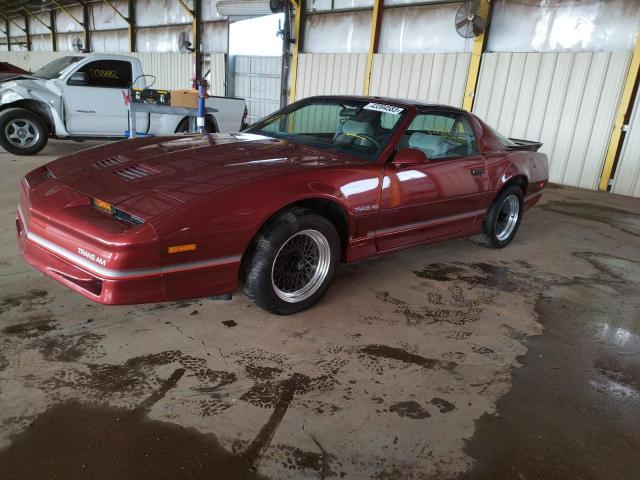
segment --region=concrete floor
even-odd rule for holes
[[[22,263],[15,246],[14,217],[19,178],[33,167],[91,144],[52,142],[43,155],[20,159],[0,151],[0,223],[5,226],[0,233],[0,477],[4,479],[254,478],[497,479],[640,479],[640,200],[550,185],[541,204],[526,215],[516,240],[504,251],[485,249],[463,240],[417,248],[340,268],[328,295],[317,307],[293,317],[268,316],[238,293],[230,302],[208,300],[128,307],[105,307],[92,304]]]

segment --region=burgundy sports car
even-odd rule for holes
[[[239,288],[262,308],[278,314],[290,314],[314,305],[326,292],[338,263],[357,261],[410,246],[459,237],[474,236],[487,247],[503,248],[513,240],[525,211],[539,201],[548,178],[547,156],[537,152],[540,143],[506,139],[472,114],[456,108],[379,97],[324,96],[304,99],[288,106],[237,134],[182,135],[121,141],[66,156],[30,172],[23,180],[16,225],[21,252],[28,263],[88,298],[104,304],[128,304],[227,295]]]

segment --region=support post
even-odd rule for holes
[[[600,179],[599,190],[604,191],[608,190],[613,171],[614,164],[620,150],[623,129],[630,109],[634,90],[640,77],[640,34],[636,41],[636,45],[633,53],[630,65],[625,82],[620,102],[615,119],[603,168]]]
[[[32,46],[30,28],[30,19],[28,15],[24,16],[25,29],[27,46],[27,50],[30,51],[32,50]]]
[[[105,3],[119,16],[127,23],[128,27],[128,34],[129,52],[135,52],[135,32],[134,27],[135,9],[135,5],[134,0],[128,0],[128,5],[129,17],[125,16],[115,5],[111,0],[104,0]]]
[[[486,42],[490,25],[492,9],[493,5],[490,0],[481,0],[478,13],[485,21],[485,31],[475,38],[472,49],[471,57],[464,95],[462,108],[470,112],[473,107],[475,92],[477,84],[482,56],[485,49]]]
[[[82,3],[83,11],[83,19],[82,23],[84,32],[85,42],[85,51],[91,51],[91,38],[89,5],[86,3]]]
[[[289,91],[289,103],[295,102],[296,97],[297,73],[299,54],[302,50],[302,36],[301,34],[302,30],[301,26],[303,21],[304,11],[305,5],[304,0],[290,0],[295,9],[293,47],[292,58],[290,68],[290,81],[291,83]]]
[[[50,13],[51,36],[52,46],[52,51],[57,53],[58,49],[57,34],[56,21],[56,17],[55,10],[51,10]]]
[[[128,0],[128,28],[129,50],[131,52],[136,52],[136,21],[135,0]]]
[[[178,3],[188,12],[189,12],[192,18],[192,37],[193,41],[192,44],[194,56],[195,68],[195,79],[200,79],[202,72],[202,61],[201,38],[201,26],[202,0],[192,0],[193,4],[193,10],[186,4],[184,0],[178,0]]]
[[[378,52],[379,38],[384,6],[384,0],[374,0],[372,16],[372,22],[366,68],[365,74],[364,95],[369,95],[372,69],[373,58],[374,54]]]
[[[10,37],[11,39],[10,31],[10,27],[9,20],[5,18],[5,30],[7,45],[7,50],[10,51],[11,51],[11,42]]]

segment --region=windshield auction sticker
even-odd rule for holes
[[[370,103],[363,107],[365,109],[370,110],[387,113],[395,115],[398,115],[402,113],[404,109],[403,108],[391,105],[374,103]]]

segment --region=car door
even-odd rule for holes
[[[488,183],[485,160],[478,150],[474,132],[466,114],[458,111],[440,110],[430,110],[418,113],[402,137],[399,148],[408,147],[420,150],[427,156],[427,162],[423,164],[399,166],[389,163],[385,165],[376,232],[376,243],[379,251],[389,250],[470,231],[484,212],[488,191]]]
[[[123,136],[128,127],[128,109],[124,102],[123,93],[131,83],[132,77],[132,63],[125,60],[100,59],[91,61],[83,65],[67,79],[63,87],[64,91],[65,118],[67,130],[73,135]],[[136,116],[138,121],[137,126],[137,131],[146,131],[148,127],[148,114]]]

